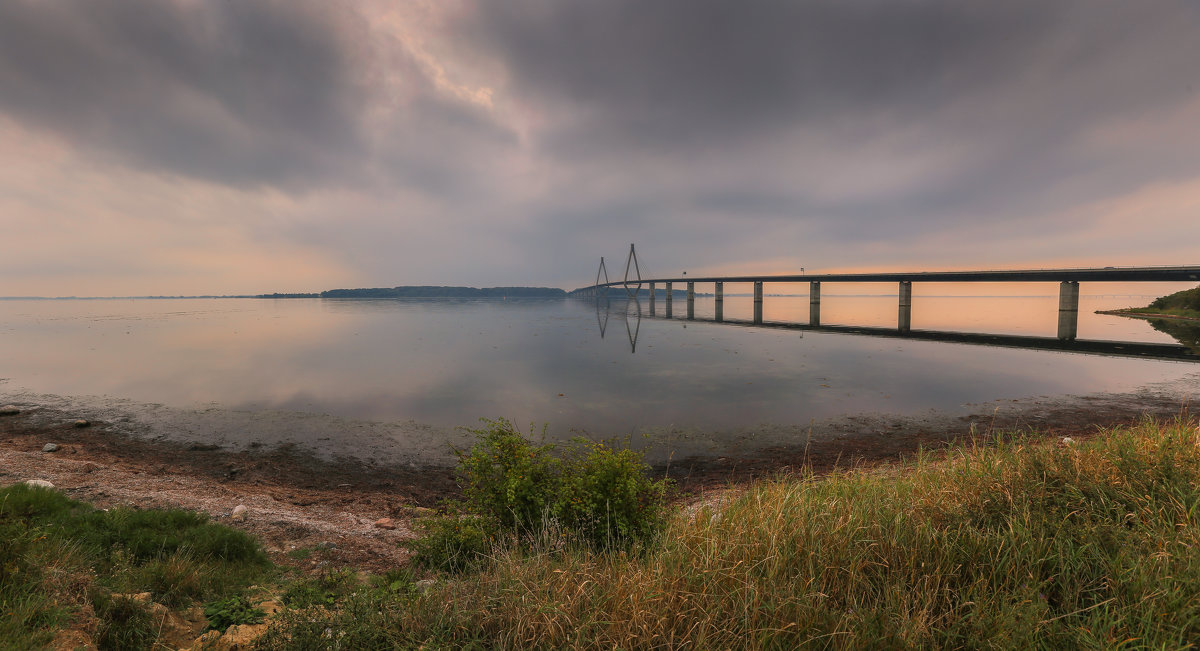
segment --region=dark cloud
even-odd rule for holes
[[[479,13],[463,28],[484,48],[507,63],[512,92],[525,102],[563,106],[569,114],[558,142],[591,151],[598,144],[697,148],[809,124],[875,116],[896,120],[923,120],[934,114],[967,99],[994,105],[977,117],[1026,123],[1033,117],[1059,126],[1081,116],[1132,110],[1189,92],[1172,73],[1194,77],[1195,40],[1188,37],[1197,12],[1170,4],[1092,3],[906,1],[892,2],[825,0],[804,2],[677,0],[648,3],[629,0],[595,3],[528,0],[512,3],[479,3]],[[1035,115],[1007,115],[998,109],[1023,106]],[[990,125],[971,120],[948,128],[985,129]],[[1022,89],[1017,103],[1006,95]]]
[[[21,121],[66,134],[68,138],[119,162],[242,186],[265,184],[297,184],[324,176],[338,177],[364,148],[360,122],[370,90],[367,26],[362,20],[325,2],[171,2],[159,0],[84,0],[57,2],[15,0],[0,5],[0,109]]]

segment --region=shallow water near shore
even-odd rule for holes
[[[449,444],[462,445],[480,417],[507,417],[522,427],[547,425],[551,441],[578,435],[624,438],[656,457],[725,454],[729,450],[802,443],[814,424],[871,413],[913,418],[971,413],[992,402],[1149,390],[1188,396],[1200,385],[1200,364],[851,335],[738,327],[683,319],[683,301],[675,300],[673,318],[664,320],[661,298],[652,319],[645,300],[641,317],[622,301],[536,300],[110,299],[105,300],[0,300],[0,401],[95,415],[139,434],[240,446],[300,443],[329,456],[382,456],[434,463],[446,462]],[[950,297],[914,296],[913,329],[1053,336],[1057,317],[1057,296]],[[1081,300],[1079,338],[1137,342],[1175,342],[1142,321],[1093,312],[1148,303],[1152,296],[1084,296]],[[895,296],[825,296],[822,323],[895,327]],[[805,322],[808,297],[767,296],[764,320]],[[747,296],[726,296],[724,318],[749,320],[753,305]],[[716,302],[705,296],[696,301],[695,317],[712,318]]]

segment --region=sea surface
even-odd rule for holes
[[[482,418],[505,418],[556,441],[580,434],[594,438],[624,438],[659,455],[715,454],[734,437],[743,445],[755,430],[786,438],[818,421],[856,414],[963,413],[991,401],[1135,391],[1152,386],[1200,386],[1199,364],[819,332],[746,327],[685,320],[685,302],[675,299],[672,319],[663,318],[665,301],[626,303],[616,291],[611,301],[561,300],[146,299],[0,300],[0,402],[40,407],[62,416],[99,417],[141,434],[242,446],[298,443],[331,455],[442,461]],[[1058,296],[929,296],[916,292],[913,300],[912,329],[1055,336]],[[1082,295],[1079,339],[1175,343],[1143,320],[1095,314],[1095,310],[1148,304],[1153,295]],[[822,300],[822,323],[896,327],[896,295],[838,295],[827,292]],[[804,323],[808,317],[808,296],[766,296],[763,320]],[[725,319],[751,319],[751,297],[726,294]],[[714,298],[699,297],[694,307],[697,319],[713,318]]]

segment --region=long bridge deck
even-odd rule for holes
[[[752,283],[754,299],[754,324],[762,324],[763,284],[809,283],[810,311],[809,326],[820,326],[821,283],[897,282],[898,286],[898,307],[897,332],[905,333],[911,332],[912,284],[918,282],[1058,282],[1060,286],[1059,316],[1057,338],[1066,341],[1075,341],[1078,329],[1079,282],[1109,282],[1200,281],[1200,265],[1007,270],[811,274],[706,276],[644,279],[628,277],[630,265],[627,261],[625,280],[599,283],[599,272],[596,284],[569,292],[574,296],[598,296],[607,293],[611,287],[623,287],[631,296],[634,288],[648,285],[652,310],[656,296],[656,285],[664,284],[667,313],[671,314],[675,283],[686,283],[688,318],[692,318],[696,283],[713,283],[716,297],[717,320],[722,320],[724,283]],[[637,263],[631,245],[630,262]],[[601,268],[607,278],[602,257]]]

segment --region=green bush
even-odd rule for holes
[[[464,502],[460,506],[465,514],[427,522],[424,537],[410,545],[416,551],[415,560],[424,567],[454,572],[477,568],[492,550],[498,533],[509,530],[527,541],[550,529],[597,547],[627,546],[634,541],[647,539],[662,527],[667,481],[650,479],[642,454],[626,448],[617,448],[579,438],[572,441],[561,458],[554,455],[554,445],[532,443],[506,419],[485,420],[485,427],[472,431],[478,439],[468,452],[456,451],[459,461],[458,473],[464,490]]]
[[[560,465],[557,459],[550,457],[551,445],[532,445],[509,421],[502,419],[484,420],[486,427],[472,431],[478,440],[468,452],[456,451],[459,461],[458,471],[463,484],[466,503],[469,511],[495,521],[505,527],[520,530],[529,530],[537,527],[550,511],[557,494]]]
[[[651,480],[646,473],[647,468],[641,454],[627,448],[615,449],[604,444],[577,439],[566,456],[555,511],[565,529],[576,533],[595,547],[622,546],[631,541],[647,539],[660,529],[664,521],[663,505],[665,500],[666,482]]]
[[[245,597],[241,595],[236,595],[211,602],[204,607],[204,614],[208,621],[208,630],[217,630],[224,633],[230,626],[248,624],[257,624],[262,622],[266,614],[263,610],[256,607]]]

